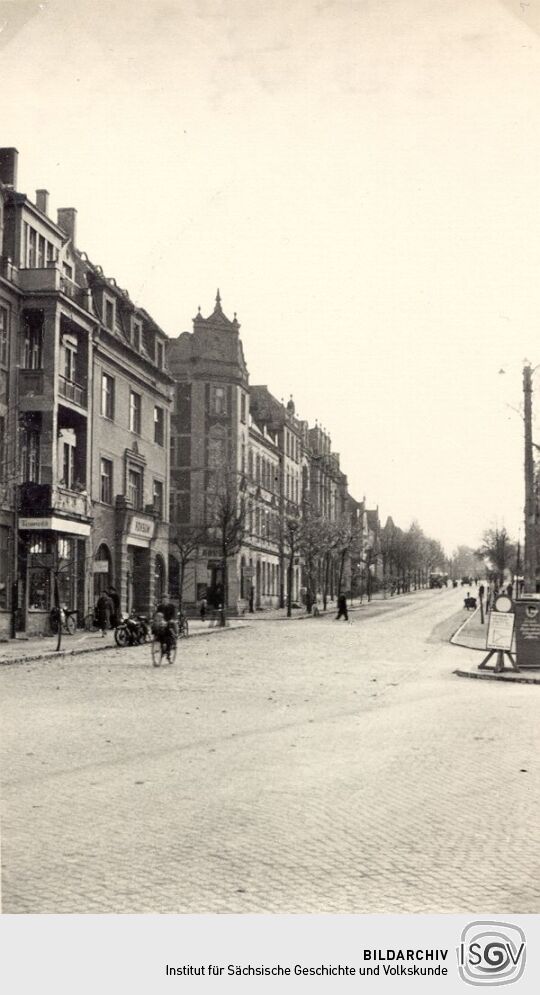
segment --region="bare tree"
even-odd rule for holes
[[[301,539],[302,522],[298,516],[289,514],[285,517],[281,534],[284,555],[287,563],[287,617],[291,617],[292,611],[292,598],[293,576],[294,562],[299,552]]]
[[[487,562],[488,566],[495,576],[496,582],[500,587],[504,582],[504,573],[513,567],[515,560],[516,548],[505,527],[501,528],[495,527],[486,530],[483,535],[481,545],[477,551],[477,555]]]
[[[179,609],[182,610],[184,584],[188,566],[197,556],[199,548],[203,545],[208,543],[209,535],[209,530],[207,524],[194,525],[186,524],[175,526],[173,541],[178,554],[179,570],[179,586],[178,590],[179,600]]]
[[[220,549],[223,574],[223,600],[221,618],[221,624],[225,626],[229,592],[228,563],[230,558],[238,553],[244,540],[246,521],[245,481],[241,473],[224,468],[209,471],[207,495],[207,518],[206,525],[209,535],[214,538]]]

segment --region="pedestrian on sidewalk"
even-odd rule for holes
[[[348,621],[348,616],[347,603],[346,598],[344,594],[340,594],[337,601],[338,613],[335,620],[338,620],[343,617],[345,621]]]
[[[200,619],[204,622],[206,618],[207,606],[207,600],[205,596],[201,599],[200,606]]]
[[[106,632],[110,627],[111,623],[111,619],[114,609],[113,603],[108,593],[105,590],[99,597],[97,601],[95,610],[97,627],[101,630],[102,639],[104,637]]]
[[[113,608],[111,618],[111,623],[114,628],[121,623],[121,599],[115,587],[111,586],[109,589],[108,593],[112,603]]]

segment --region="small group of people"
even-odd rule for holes
[[[95,621],[96,625],[100,630],[103,638],[107,630],[111,628],[115,628],[121,620],[121,604],[120,597],[115,587],[111,587],[103,591],[98,598],[95,607]]]

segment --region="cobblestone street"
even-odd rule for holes
[[[175,667],[151,668],[148,647],[5,667],[1,669],[3,911],[7,913],[266,912],[433,912],[532,913],[540,911],[534,836],[539,817],[537,687],[459,680],[452,670],[479,655],[448,644],[453,619],[463,603],[461,591],[426,591],[354,611],[349,626],[328,617],[291,623],[270,621],[183,642]]]

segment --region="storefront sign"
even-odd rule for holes
[[[108,560],[98,560],[93,562],[93,574],[107,574],[110,568]]]
[[[486,644],[486,649],[511,651],[514,631],[514,626],[515,616],[511,613],[500,613],[492,610],[489,620]]]
[[[150,539],[153,537],[154,529],[154,521],[140,517],[134,516],[131,521],[129,530],[131,535],[134,535],[144,539]]]
[[[19,518],[19,529],[24,530],[50,530],[52,527],[52,518],[48,517],[49,518]]]
[[[24,517],[19,517],[19,529],[25,531],[55,531],[69,535],[90,536],[91,526],[87,523],[59,518],[53,517],[32,518]]]

